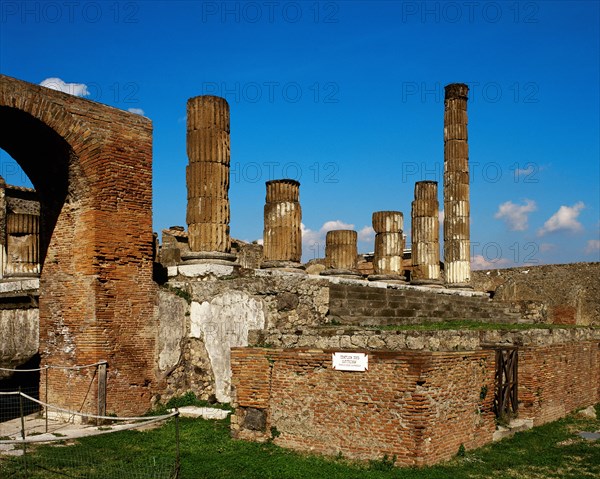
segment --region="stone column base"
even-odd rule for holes
[[[319,274],[325,276],[334,276],[349,279],[362,279],[362,275],[354,271],[345,269],[326,269]]]
[[[393,284],[406,284],[406,278],[404,275],[396,274],[373,274],[368,276],[368,281],[379,281],[388,283]]]
[[[280,260],[269,260],[261,262],[260,269],[267,269],[279,271],[290,272],[297,273],[306,274],[305,267],[301,263],[292,261]]]
[[[454,283],[452,284],[446,284],[445,287],[448,288],[452,289],[456,289],[473,290],[473,286],[469,283]]]
[[[441,279],[416,279],[410,281],[411,286],[412,285],[419,286],[424,286],[432,288],[443,288],[445,287]]]
[[[213,252],[206,252],[203,251],[199,252],[190,252],[182,253],[181,256],[182,262],[187,265],[196,264],[218,264],[229,265],[236,260],[236,255],[231,253]]]

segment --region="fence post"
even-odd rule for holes
[[[21,428],[21,434],[23,441],[23,456],[25,476],[26,478],[28,477],[27,464],[27,448],[25,440],[25,426],[24,417],[23,398],[20,385],[18,390],[19,394],[19,404],[20,408]]]
[[[106,401],[107,379],[107,362],[103,362],[98,365],[98,416],[106,416]]]
[[[46,366],[45,371],[45,424],[45,432],[48,433],[48,415],[49,411],[48,406],[48,382],[49,370],[49,366]]]

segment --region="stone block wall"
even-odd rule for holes
[[[396,456],[398,465],[417,465],[428,464],[454,456],[462,443],[468,450],[490,442],[495,428],[493,410],[494,354],[490,351],[451,353],[405,352],[369,352],[369,369],[365,373],[332,370],[331,351],[234,348],[231,353],[235,393],[236,416],[232,419],[232,430],[235,438],[265,440],[274,436],[274,443],[285,447],[331,455],[341,453],[346,457],[360,459],[381,459],[385,453],[390,457]]]
[[[332,320],[342,324],[351,324],[365,326],[374,325],[411,324],[457,320],[466,320],[490,322],[517,323],[522,316],[511,309],[510,305],[495,301],[490,301],[486,295],[466,291],[462,292],[438,289],[434,290],[427,288],[408,287],[397,289],[374,288],[356,285],[332,284],[330,288],[329,314]]]
[[[557,324],[600,325],[600,262],[554,265],[546,265],[490,270],[472,271],[472,285],[476,290],[493,292],[495,300],[511,302],[515,305],[525,319],[536,322]]]

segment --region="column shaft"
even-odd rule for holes
[[[189,99],[187,105],[187,150],[189,161],[186,171],[187,189],[188,193],[187,218],[190,251],[195,252],[202,251],[228,253],[231,247],[229,231],[230,209],[228,194],[230,167],[230,142],[229,107],[225,99],[212,96],[200,96]]]
[[[444,257],[446,283],[450,286],[469,286],[471,274],[470,267],[470,223],[469,200],[469,183],[467,115],[467,104],[468,86],[464,84],[450,84],[445,87],[444,138]]]
[[[300,262],[302,254],[301,213],[301,207],[299,201],[299,182],[289,179],[268,181],[266,185],[266,203],[264,209],[264,216],[263,253],[265,261],[283,261]]]
[[[418,284],[435,284],[440,282],[440,273],[439,226],[438,184],[434,181],[420,181],[415,184],[414,199],[411,212],[412,224],[412,234],[411,253],[412,265],[411,282]]]

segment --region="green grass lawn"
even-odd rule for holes
[[[600,441],[587,441],[576,436],[578,431],[599,431],[600,421],[573,416],[518,434],[514,438],[495,443],[434,467],[420,468],[392,468],[389,460],[367,463],[354,463],[343,458],[330,458],[301,454],[280,448],[273,444],[260,444],[231,440],[229,432],[229,421],[179,420],[181,460],[181,477],[185,479],[216,478],[229,479],[283,479],[287,478],[326,479],[374,479],[378,478],[427,479],[448,478],[455,479],[552,478],[579,479],[600,477]],[[83,439],[68,447],[38,446],[29,457],[29,478],[73,477],[114,478],[167,478],[175,456],[176,422],[172,420],[163,427],[144,432],[128,431]],[[0,462],[0,477],[4,479],[26,477],[18,474],[16,468],[22,466],[22,458],[16,461],[2,458]],[[62,468],[60,476],[32,466],[33,461],[48,469]],[[596,408],[600,415],[600,404]]]
[[[460,320],[452,320],[450,321],[445,321],[415,324],[382,326],[374,329],[387,330],[413,330],[418,331],[441,330],[507,330],[558,329],[598,329],[597,326],[563,325],[559,324],[531,323],[498,323],[478,321]],[[362,329],[368,329],[367,326]]]

